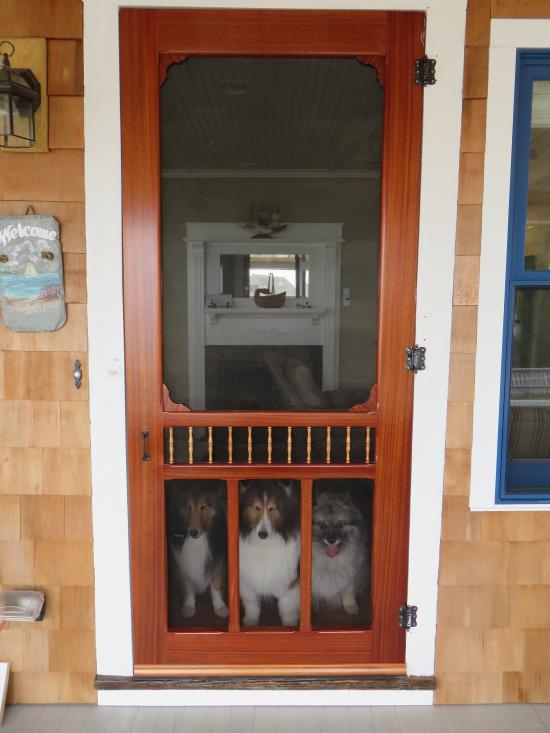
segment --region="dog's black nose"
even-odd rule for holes
[[[335,536],[329,535],[326,538],[326,542],[331,545],[336,544],[337,540]]]
[[[258,536],[262,539],[266,539],[268,536],[268,532],[264,530],[262,530],[258,532]]]
[[[199,535],[199,530],[197,529],[190,529],[189,532],[190,536],[194,538],[197,538]]]

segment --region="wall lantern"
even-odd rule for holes
[[[35,142],[35,127],[34,114],[40,105],[41,98],[40,84],[31,70],[24,68],[12,68],[9,59],[16,49],[11,42],[5,41],[0,44],[0,53],[2,57],[2,62],[0,68],[0,147],[11,148],[31,148]],[[11,46],[11,51],[5,49]]]

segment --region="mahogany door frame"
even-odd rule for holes
[[[163,487],[162,390],[160,283],[159,67],[159,54],[215,55],[257,55],[385,57],[385,114],[382,191],[378,379],[379,389],[379,412],[376,471],[378,480],[387,490],[375,492],[373,625],[371,662],[388,665],[404,663],[404,633],[397,628],[397,607],[406,601],[413,376],[404,372],[404,348],[414,342],[419,203],[422,90],[413,84],[413,60],[423,54],[424,14],[418,12],[223,10],[123,10],[120,14],[123,219],[126,381],[133,615],[134,664],[151,668],[169,663],[167,649]],[[148,429],[151,462],[142,461],[141,430]]]

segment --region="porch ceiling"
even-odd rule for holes
[[[161,89],[161,164],[163,171],[179,171],[182,175],[206,172],[223,174],[230,171],[296,171],[332,174],[343,172],[360,175],[376,175],[380,165],[382,129],[383,91],[377,80],[375,70],[352,59],[214,58],[194,58],[170,67],[167,80]]]

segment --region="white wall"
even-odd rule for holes
[[[416,377],[411,498],[411,524],[409,562],[409,602],[419,606],[419,627],[407,635],[407,673],[426,676],[433,673],[448,371],[460,128],[465,14],[466,0],[234,0],[84,0],[86,187],[90,396],[92,431],[92,467],[95,552],[97,670],[99,674],[132,675],[132,661],[127,489],[123,367],[124,355],[123,341],[119,83],[118,70],[118,6],[306,8],[425,10],[427,14],[426,40],[427,54],[437,59],[437,85],[426,89],[424,109],[422,179],[417,310],[417,343],[427,346],[427,370]],[[389,694],[351,691],[282,693],[275,692],[207,692],[191,694],[99,692],[101,704],[299,704],[384,704]],[[430,703],[432,695],[428,692],[390,694],[392,704]]]

